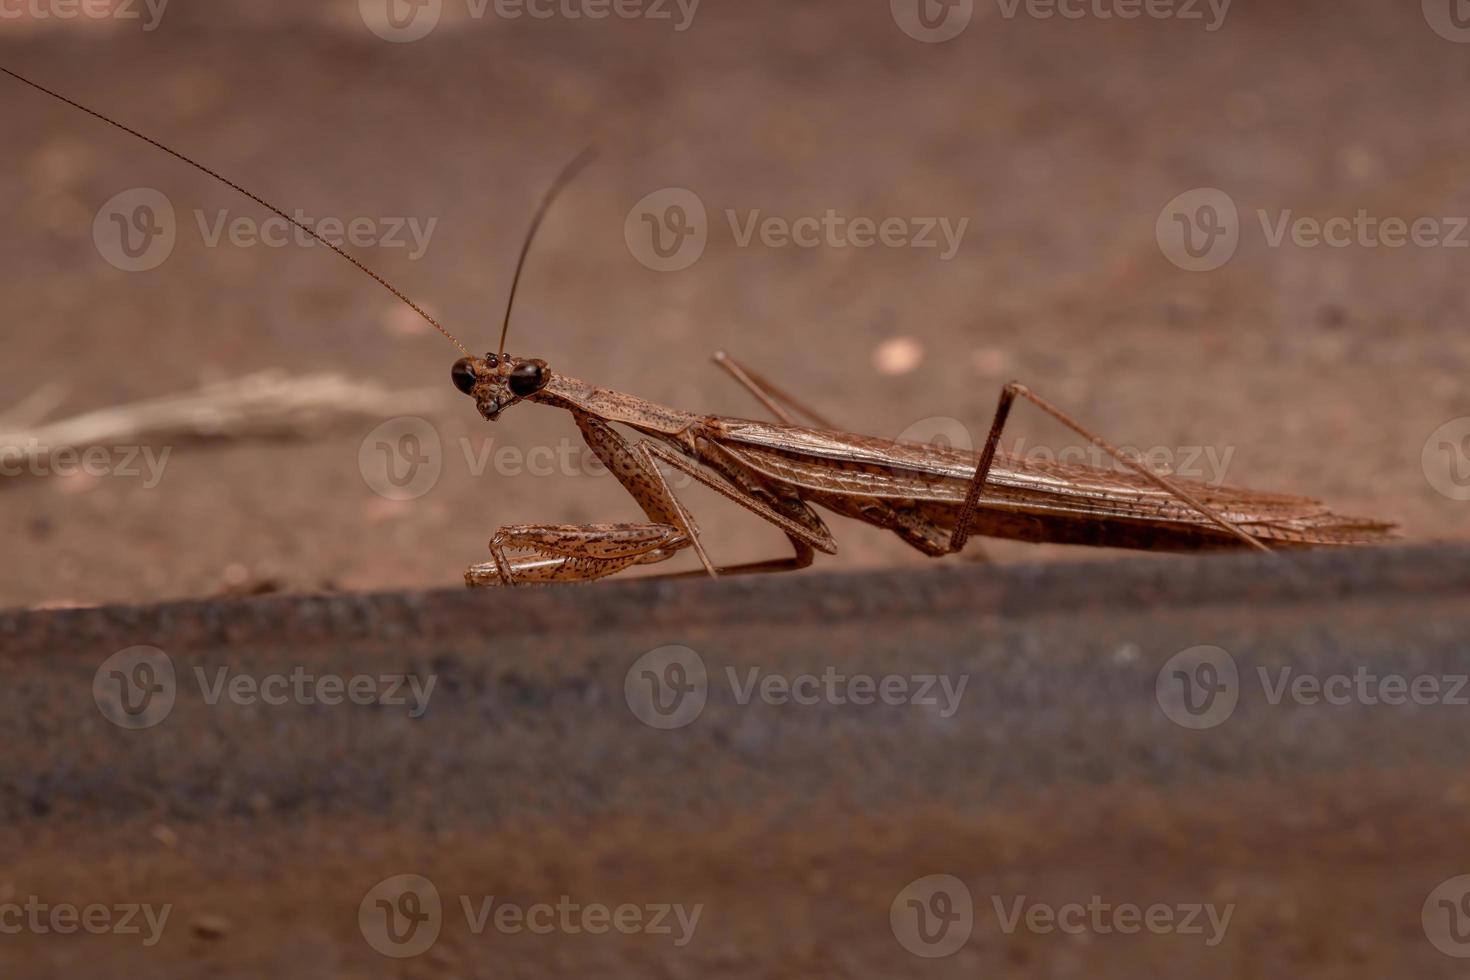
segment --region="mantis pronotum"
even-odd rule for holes
[[[445,328],[394,286],[304,223],[179,152],[0,66],[0,72],[155,146],[236,190],[327,246],[377,281],[450,340],[464,356],[452,365],[451,380],[489,422],[522,401],[568,410],[589,445],[648,517],[645,523],[516,525],[499,528],[490,541],[491,561],[469,567],[465,581],[473,586],[592,580],[693,549],[707,575],[793,570],[810,565],[816,552],[836,553],[837,544],[813,505],[892,531],[926,555],[939,556],[960,551],[972,534],[1024,540],[1161,550],[1254,549],[1370,544],[1392,539],[1393,524],[1339,515],[1312,499],[1207,485],[1157,474],[1019,383],[1005,385],[987,438],[979,454],[845,433],[722,352],[714,359],[777,419],[772,422],[684,412],[552,372],[544,360],[511,356],[504,348],[517,285],[537,228],[556,195],[588,158],[585,152],[564,170],[540,202],[519,254],[497,351],[476,358]],[[712,562],[693,518],[665,478],[664,467],[677,470],[738,504],[786,534],[794,553],[789,557],[722,568]],[[1133,472],[1023,460],[999,450],[999,440],[1016,398],[1029,401]],[[634,444],[612,427],[616,422],[645,437]]]

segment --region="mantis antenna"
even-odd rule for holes
[[[303,223],[245,188],[183,154],[111,118],[57,93],[0,65],[0,72],[34,89],[54,98],[143,141],[231,188],[283,219],[327,247],[378,283],[430,324],[467,356],[469,352],[460,341],[434,318],[391,283],[340,247],[326,240],[308,223]]]
[[[547,211],[558,195],[580,172],[596,158],[596,149],[589,145],[581,150],[563,169],[543,196],[524,239],[515,269],[506,308],[498,349],[498,362],[504,364],[506,360],[506,342],[514,302],[522,271],[532,243]]]

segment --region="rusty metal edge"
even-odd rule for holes
[[[1294,603],[1470,593],[1470,545],[1425,545],[1273,555],[1170,556],[1004,566],[941,564],[931,568],[739,578],[609,582],[580,586],[478,591],[443,590],[350,594],[280,595],[246,599],[191,600],[150,605],[0,612],[0,657],[51,656],[137,643],[212,648],[280,643],[303,644],[366,640],[455,638],[719,623],[758,617],[762,623],[844,621],[944,615],[1021,617],[1107,608]]]

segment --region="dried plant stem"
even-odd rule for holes
[[[0,454],[47,457],[62,449],[76,450],[94,446],[232,440],[304,438],[351,422],[433,411],[443,403],[436,388],[394,392],[370,381],[333,374],[291,377],[280,371],[269,371],[206,385],[197,390],[98,410],[47,423],[38,422],[59,403],[59,392],[47,386],[0,416]]]

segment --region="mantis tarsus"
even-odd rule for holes
[[[1338,515],[1313,499],[1201,484],[1155,474],[1021,384],[1005,385],[984,446],[979,454],[845,433],[727,355],[716,354],[716,361],[775,415],[775,422],[688,413],[552,372],[544,360],[509,356],[504,347],[517,286],[535,232],[555,196],[587,159],[585,152],[566,168],[542,200],[520,250],[497,351],[476,358],[445,328],[391,284],[304,223],[179,152],[0,66],[1,72],[131,134],[219,180],[296,226],[369,275],[447,337],[465,355],[452,366],[451,379],[489,422],[523,400],[569,411],[587,443],[644,511],[647,523],[517,525],[499,528],[490,541],[491,561],[469,567],[465,580],[472,586],[591,580],[664,560],[692,547],[708,575],[794,570],[811,564],[816,552],[835,553],[838,546],[814,506],[891,530],[920,551],[935,557],[960,551],[972,534],[1015,539],[1156,550],[1259,549],[1368,544],[1391,540],[1393,524]],[[720,569],[710,558],[694,520],[665,477],[665,467],[681,472],[738,504],[786,534],[794,553],[789,557]],[[1001,452],[998,441],[1017,398],[1029,401],[1132,471],[1028,461]],[[624,425],[645,437],[633,444],[613,426]]]

